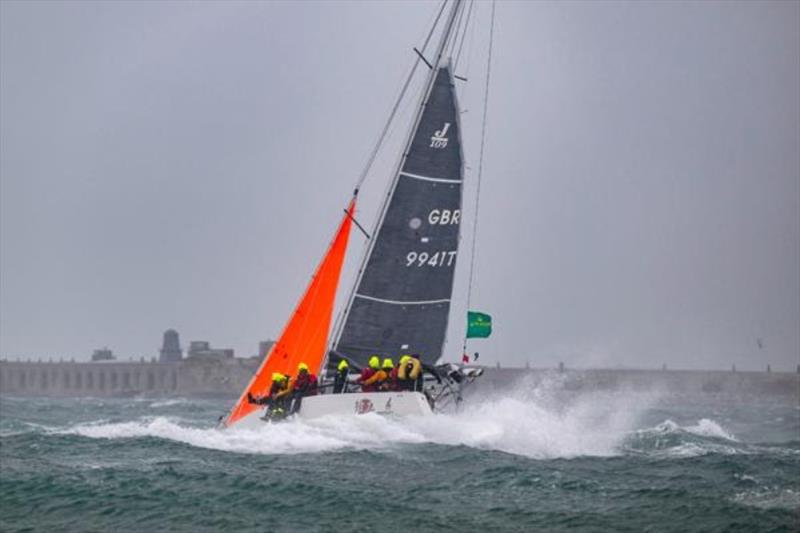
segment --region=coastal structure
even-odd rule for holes
[[[191,341],[184,359],[177,330],[169,329],[163,333],[163,342],[158,357],[121,360],[107,346],[93,351],[90,362],[29,360],[25,361],[0,359],[0,394],[66,397],[141,397],[167,396],[212,397],[236,397],[248,384],[252,376],[275,343],[271,339],[259,342],[257,355],[237,359],[232,349],[213,348],[208,341]],[[509,383],[516,382],[517,386],[534,387],[544,383],[566,392],[632,390],[636,391],[659,390],[674,392],[721,394],[733,393],[774,394],[793,396],[796,403],[800,404],[800,366],[795,373],[777,372],[770,368],[767,372],[744,372],[733,367],[731,371],[686,371],[661,369],[655,370],[609,369],[566,369],[562,362],[556,369],[531,368],[527,362],[524,368],[484,368],[484,376],[473,385],[471,393],[494,394],[508,389]]]
[[[159,356],[159,361],[163,363],[174,362],[182,361],[182,350],[180,344],[178,332],[173,329],[169,329],[163,333],[163,341]]]
[[[69,397],[145,397],[168,396],[197,397],[236,397],[246,386],[262,360],[257,356],[246,358],[201,356],[174,362],[163,362],[155,360],[74,362],[20,361],[0,360],[0,394]],[[513,388],[546,386],[568,394],[595,391],[625,391],[723,395],[728,394],[778,395],[791,398],[796,404],[800,404],[800,373],[783,372],[705,371],[610,369],[546,369],[504,368],[486,368],[483,376],[471,387],[470,394],[497,394]]]
[[[209,359],[225,359],[234,357],[234,350],[230,349],[216,349],[211,347],[209,341],[191,341],[187,354],[187,359],[198,359],[202,358]]]
[[[245,387],[262,358],[257,357],[237,359],[232,349],[215,349],[206,341],[192,341],[184,359],[178,331],[169,328],[164,334],[158,357],[123,360],[118,360],[107,346],[92,352],[91,362],[60,361],[18,361],[0,360],[0,393],[5,394],[68,397],[118,397],[186,395],[195,396],[230,396],[232,391]],[[260,343],[260,348],[271,346],[271,340]]]
[[[188,359],[176,362],[161,362],[157,360],[72,362],[36,362],[0,361],[0,394],[68,397],[109,397],[194,396],[228,396],[246,386],[259,361],[254,358],[240,359],[232,358],[223,359]]]
[[[106,361],[111,361],[115,360],[115,358],[112,351],[106,347],[102,349],[98,349],[94,351],[91,357],[91,361],[95,362]]]

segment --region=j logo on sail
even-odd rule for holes
[[[450,123],[445,123],[442,129],[438,131],[435,131],[431,139],[431,143],[430,147],[433,148],[442,149],[446,147],[448,143],[447,132],[450,126]]]

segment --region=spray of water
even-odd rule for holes
[[[118,423],[84,424],[69,428],[67,432],[94,438],[131,438],[151,436],[182,442],[194,446],[235,452],[273,454],[330,452],[343,450],[388,449],[411,444],[433,444],[499,451],[536,458],[565,458],[581,456],[608,456],[624,453],[624,440],[633,431],[640,416],[658,398],[650,394],[630,393],[592,393],[564,397],[559,377],[534,382],[518,382],[501,395],[473,396],[461,412],[428,417],[389,418],[374,414],[333,416],[310,420],[265,425],[255,430],[232,428],[225,430],[191,427],[174,417],[159,416]]]

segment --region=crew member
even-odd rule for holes
[[[253,396],[249,390],[247,396],[248,402],[252,404],[263,405],[268,406],[264,416],[269,419],[281,417],[285,414],[286,400],[290,391],[289,382],[289,378],[283,374],[276,372],[272,374],[272,382],[268,394],[259,396]]]
[[[386,375],[386,377],[383,382],[380,390],[387,391],[396,391],[398,384],[398,368],[394,366],[393,362],[390,358],[386,358],[383,363],[382,368]]]
[[[333,393],[336,394],[347,392],[347,379],[349,372],[349,365],[346,359],[341,359],[337,367],[337,371],[334,377]]]
[[[373,355],[369,360],[367,368],[362,369],[361,375],[357,381],[361,386],[363,392],[373,392],[376,390],[373,378],[376,373],[380,368],[380,361],[379,356]]]
[[[375,392],[383,390],[383,386],[387,379],[390,371],[393,367],[393,362],[388,358],[384,359],[382,367],[378,368],[370,378],[363,382],[362,389],[366,392]],[[370,390],[366,390],[368,386]]]
[[[402,355],[399,361],[397,372],[397,390],[405,391],[409,391],[413,390],[414,382],[410,377],[410,374],[415,366],[410,355]]]
[[[316,375],[309,372],[308,365],[302,362],[298,366],[298,374],[291,391],[291,408],[289,414],[293,414],[299,411],[303,397],[316,395],[318,391],[318,383]]]

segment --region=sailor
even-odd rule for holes
[[[298,373],[291,391],[291,406],[289,414],[293,414],[299,411],[303,397],[316,395],[318,391],[318,383],[316,375],[309,372],[309,366],[302,362],[298,366]]]
[[[388,378],[390,372],[394,365],[391,359],[387,358],[383,360],[383,365],[377,369],[373,375],[362,384],[362,390],[366,392],[375,392],[384,390],[383,388],[384,384]]]
[[[346,359],[341,359],[337,367],[336,373],[334,377],[333,393],[336,394],[347,392],[347,379],[349,371],[349,365]]]
[[[378,355],[374,355],[370,357],[367,368],[362,369],[361,375],[357,381],[361,386],[363,392],[374,392],[376,388],[372,379],[376,373],[380,368],[380,359]]]
[[[394,365],[393,361],[389,358],[385,358],[381,369],[387,374],[381,386],[380,390],[385,391],[396,391],[398,384],[398,369]]]
[[[282,382],[284,375],[276,372],[272,374],[272,381],[270,389],[267,394],[254,396],[251,391],[247,392],[248,403],[259,405],[272,405],[275,397],[282,389]]]
[[[397,371],[397,390],[408,391],[413,390],[414,382],[410,377],[410,375],[415,366],[410,355],[405,354],[400,358]]]
[[[265,413],[265,418],[281,418],[285,413],[285,408],[286,400],[290,391],[288,376],[281,373],[276,372],[272,374],[272,382],[268,394],[259,396],[253,396],[249,390],[247,394],[248,402],[252,404],[262,405],[266,405],[267,409]]]

